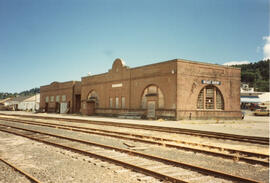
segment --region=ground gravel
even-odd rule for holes
[[[25,176],[18,172],[13,169],[13,168],[1,161],[0,162],[0,183],[30,183],[30,182]]]
[[[261,181],[262,182],[268,182],[269,172],[269,168],[264,166],[256,165],[252,165],[245,163],[240,162],[206,155],[198,153],[188,152],[165,147],[152,145],[136,142],[132,142],[133,145],[137,147],[143,147],[139,151],[150,154],[166,158],[183,162],[190,164],[224,172],[231,174],[240,176]],[[80,139],[112,146],[117,147],[124,148],[128,148],[124,143],[128,141],[119,139],[102,136],[82,133],[78,133],[76,132],[50,128],[46,127],[42,127],[27,125],[27,127],[32,129],[50,133],[56,133],[59,135]],[[21,124],[12,123],[12,124],[21,127],[26,126]]]
[[[117,170],[108,169],[114,165],[112,165],[105,162],[106,165],[102,164],[100,160],[93,159],[86,156],[79,155],[75,153],[50,146],[24,138],[10,134],[0,132],[0,155],[4,158],[28,173],[45,183],[87,183],[129,183],[146,182],[139,179],[146,176],[144,175],[130,171],[122,171],[122,167],[113,167]],[[20,182],[26,183],[25,178],[23,179],[15,172],[4,165],[0,164],[0,180],[4,183],[15,183]],[[160,182],[158,179],[150,178],[147,182]],[[17,179],[10,179],[14,177]]]
[[[105,130],[113,130],[111,131],[130,133],[142,135],[172,139],[176,140],[202,144],[227,148],[242,150],[246,151],[262,153],[269,154],[269,150],[268,146],[255,144],[257,145],[247,143],[228,140],[222,140],[211,138],[201,137],[182,134],[171,133],[161,132],[146,130],[126,128],[110,126],[98,125],[82,123],[70,122],[60,121],[56,120],[52,120],[30,119],[36,121],[44,121],[48,123],[68,125],[93,128]],[[245,131],[246,135],[253,135],[255,127],[260,129],[260,130],[264,129],[264,134],[265,132],[269,133],[269,125],[261,122],[257,123],[246,122],[242,121],[235,123],[237,122],[227,122],[226,123],[222,122],[209,124],[197,124],[199,123],[191,124],[187,124],[190,128],[194,127],[198,128],[199,125],[202,128],[214,129],[216,127],[227,129],[227,133],[229,133],[228,129],[233,128],[241,129]],[[165,122],[163,126],[166,126]]]

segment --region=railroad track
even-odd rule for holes
[[[88,141],[86,141],[58,135],[50,133],[46,133],[35,130],[30,130],[25,128],[21,128],[7,125],[0,124],[0,131],[1,131],[21,136],[34,140],[58,147],[63,148],[68,150],[100,159],[137,171],[160,179],[178,183],[179,182],[183,183],[190,182],[210,182],[208,181],[217,182],[241,182],[254,183],[259,181],[249,179],[242,177],[200,167],[176,161],[134,151],[130,150],[113,147]]]
[[[258,164],[269,167],[269,155],[260,153],[257,153],[239,150],[220,147],[188,142],[175,140],[156,137],[143,135],[140,135],[128,133],[113,131],[99,129],[86,127],[80,127],[72,125],[55,124],[44,122],[19,119],[15,119],[7,118],[0,117],[0,119],[5,120],[11,122],[21,123],[30,125],[41,126],[67,130],[85,133],[111,137],[116,138],[151,144],[160,145],[171,148],[174,148],[182,150],[196,152],[214,156],[216,156],[233,160],[241,161],[253,164]],[[184,144],[188,144],[189,146],[178,145],[169,143],[172,142]],[[216,150],[214,151],[210,149]]]
[[[16,171],[20,173],[28,179],[33,183],[41,183],[41,181],[37,179],[21,169],[12,164],[6,160],[4,160],[4,159],[0,157],[0,161],[4,162],[6,164],[12,168]]]
[[[8,114],[0,113],[0,115],[11,116],[23,117],[28,118],[34,118],[54,120],[65,121],[80,123],[86,123],[98,125],[112,126],[129,128],[136,129],[140,129],[156,131],[174,133],[190,135],[197,136],[212,138],[227,140],[231,140],[235,141],[251,143],[266,145],[269,145],[269,138],[265,137],[259,137],[249,136],[230,134],[218,132],[214,132],[197,130],[178,128],[165,127],[155,126],[136,124],[131,124],[115,122],[108,122],[96,121],[81,119],[68,118],[54,117],[41,116],[33,115]]]

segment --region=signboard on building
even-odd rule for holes
[[[121,87],[123,86],[122,83],[117,83],[119,84],[112,84],[112,88]]]
[[[217,85],[221,85],[221,82],[220,81],[206,80],[202,80],[202,84],[210,84]]]

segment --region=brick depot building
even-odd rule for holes
[[[60,83],[58,82],[54,82],[49,85],[43,86],[40,87],[40,109],[42,109],[46,112],[61,113],[78,113],[80,112],[81,98],[81,82],[77,81],[68,81],[70,82],[66,82]]]
[[[224,66],[177,59],[149,65],[133,68],[127,67],[121,59],[116,59],[113,64],[111,69],[106,73],[90,76],[82,77],[81,82],[77,81],[63,82],[65,83],[54,82],[49,85],[41,86],[40,90],[41,96],[41,108],[48,112],[73,113],[80,113],[84,115],[92,115],[117,116],[132,113],[147,118],[190,119],[241,118],[240,103],[240,69]]]

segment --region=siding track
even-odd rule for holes
[[[9,162],[5,160],[0,157],[0,160],[12,168],[16,171],[22,174],[23,175],[32,182],[35,183],[43,183],[37,179],[26,172],[17,167]]]
[[[130,150],[118,148],[110,146],[99,144],[93,142],[81,140],[76,139],[68,137],[50,133],[46,133],[35,130],[30,130],[25,127],[21,128],[7,125],[0,124],[0,131],[10,133],[55,146],[100,159],[111,162],[113,163],[142,173],[148,175],[164,180],[167,180],[173,182],[179,182],[183,183],[188,182],[209,182],[210,180],[213,182],[250,182],[254,183],[259,181],[248,179],[246,178],[228,174],[221,172],[200,167],[180,162],[146,154]]]
[[[171,148],[181,149],[182,150],[196,152],[214,156],[218,156],[224,158],[241,161],[253,164],[258,164],[269,167],[269,156],[266,154],[256,153],[245,151],[220,147],[187,142],[175,140],[156,137],[121,132],[98,129],[85,127],[80,127],[72,125],[55,124],[44,122],[39,121],[39,122],[35,121],[19,119],[3,118],[0,117],[0,119],[12,122],[21,123],[31,125],[42,126],[54,128],[67,130],[85,133],[111,137],[116,138],[146,143],[151,144],[159,145]],[[172,144],[169,142],[172,142],[191,145],[189,146]],[[210,149],[216,149],[214,151]]]
[[[248,136],[231,134],[216,132],[204,131],[179,128],[164,127],[147,125],[136,124],[132,124],[115,122],[108,122],[96,121],[81,119],[70,118],[54,117],[49,117],[33,115],[28,115],[8,114],[0,113],[0,115],[11,116],[23,117],[27,118],[46,119],[51,120],[66,121],[80,123],[86,123],[90,124],[112,126],[129,128],[136,129],[142,129],[156,131],[173,133],[184,134],[190,135],[197,136],[212,138],[227,140],[230,140],[242,142],[252,143],[256,144],[269,145],[269,138],[265,137],[260,137]]]

